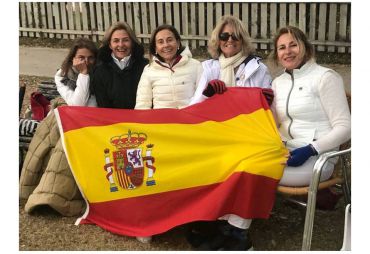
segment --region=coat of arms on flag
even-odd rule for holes
[[[287,152],[277,130],[272,114],[260,88],[230,88],[222,95],[216,95],[204,102],[180,109],[136,110],[78,107],[69,106],[56,108],[56,114],[64,148],[74,177],[87,204],[86,212],[76,223],[94,223],[114,233],[131,236],[147,236],[164,232],[176,226],[193,221],[202,220],[215,220],[227,214],[235,214],[243,218],[268,218],[274,203],[276,187],[282,175]]]
[[[147,139],[147,135],[144,133],[132,132],[128,129],[128,133],[120,136],[115,136],[111,138],[110,143],[117,149],[112,152],[113,162],[112,164],[111,159],[109,148],[104,149],[105,164],[104,169],[107,173],[106,177],[109,183],[111,192],[119,191],[118,190],[117,184],[124,189],[131,190],[141,186],[144,180],[144,170],[146,165],[148,171],[146,185],[151,186],[156,184],[154,177],[155,168],[153,164],[155,159],[151,155],[154,144],[147,144],[146,149],[145,156],[143,156],[143,152],[144,148],[142,146]],[[146,162],[145,166],[144,167],[144,162]]]

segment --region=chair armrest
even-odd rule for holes
[[[313,221],[316,205],[316,196],[322,169],[324,165],[327,160],[333,157],[340,156],[351,152],[351,148],[339,151],[333,151],[325,153],[320,155],[314,166],[313,171],[312,179],[309,188],[308,193],[307,208],[306,213],[304,230],[303,237],[302,250],[310,250],[311,245],[313,225]]]

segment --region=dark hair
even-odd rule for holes
[[[78,49],[86,48],[87,49],[92,53],[95,58],[97,57],[98,50],[94,42],[86,38],[78,38],[76,39],[75,39],[71,48],[70,49],[68,54],[64,60],[61,66],[62,74],[62,76],[65,76],[71,68],[73,64],[73,59],[77,53]]]
[[[179,43],[180,44],[179,48],[176,53],[176,55],[180,55],[181,53],[185,48],[181,43],[181,38],[179,33],[176,28],[171,25],[165,24],[163,24],[159,26],[152,32],[149,45],[149,52],[152,59],[152,56],[156,56],[159,60],[163,62],[165,60],[158,54],[156,54],[156,43],[155,38],[158,32],[162,31],[163,30],[168,30],[173,33],[175,38]]]
[[[292,37],[296,40],[300,47],[300,53],[304,62],[305,62],[313,58],[314,58],[315,54],[313,45],[309,42],[306,35],[299,28],[292,26],[285,26],[287,27],[280,28],[278,32],[275,36],[273,42],[274,48],[269,57],[275,64],[279,63],[278,59],[277,46],[277,42],[282,35],[287,34],[287,33],[292,35]]]

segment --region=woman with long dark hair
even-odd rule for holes
[[[61,68],[57,72],[54,79],[59,93],[68,105],[75,106],[96,106],[96,101],[95,96],[90,94],[89,88],[91,71],[95,65],[97,56],[97,48],[93,41],[86,38],[77,38],[74,42],[62,64]]]

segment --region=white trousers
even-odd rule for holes
[[[282,177],[279,183],[280,185],[289,186],[307,186],[310,184],[313,172],[313,168],[315,163],[319,156],[312,156],[302,165],[298,167],[294,167],[286,166]],[[331,159],[327,161],[323,168],[321,173],[320,182],[329,179],[333,172],[334,166],[338,159]]]
[[[245,219],[237,215],[233,214],[228,214],[218,218],[221,220],[227,220],[229,224],[230,224],[238,228],[244,229],[248,229],[249,228],[252,221],[252,219]]]

